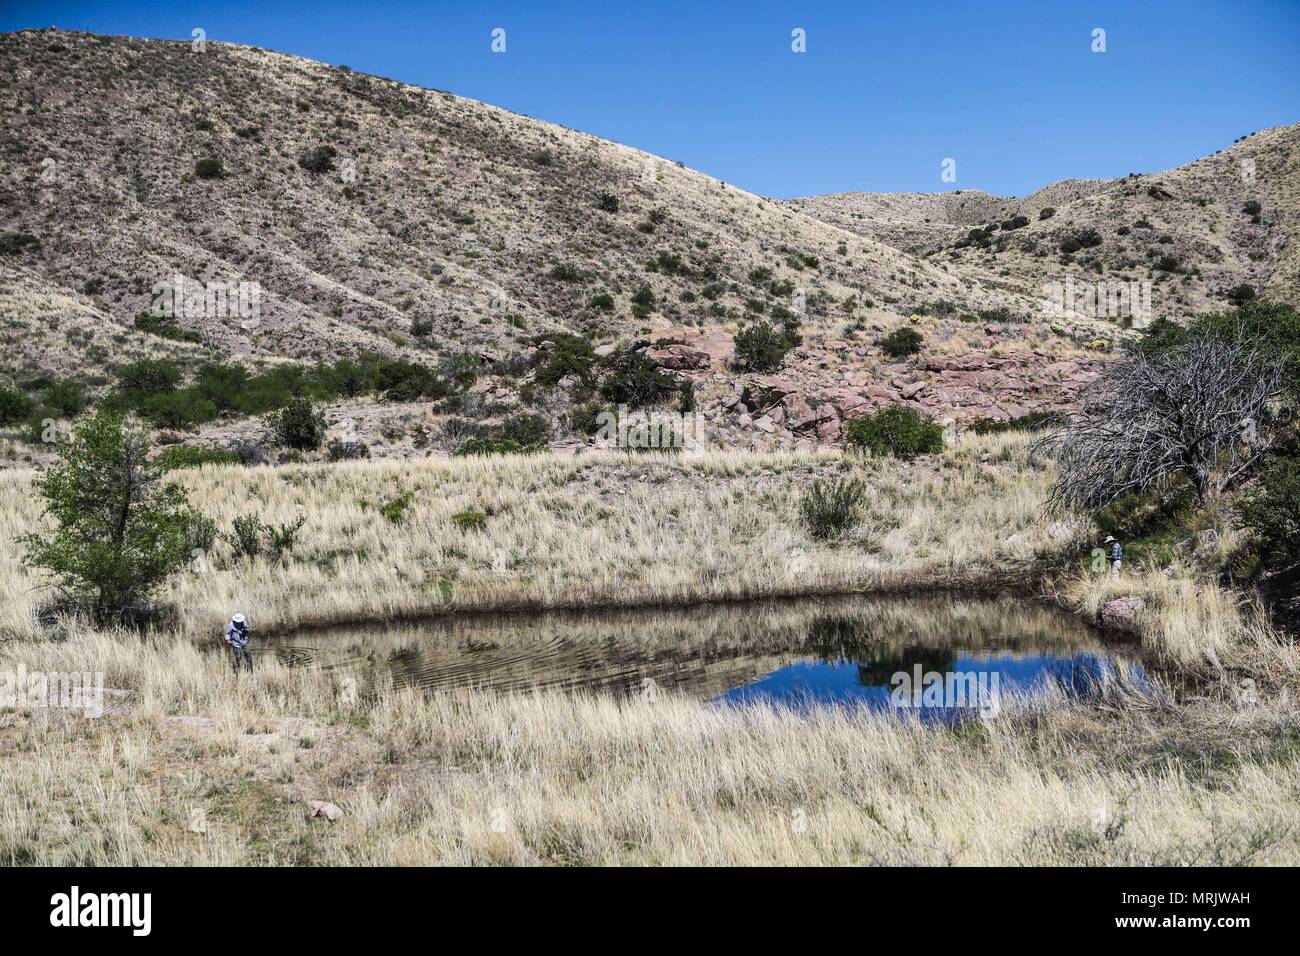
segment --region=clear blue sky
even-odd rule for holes
[[[533,0],[529,2],[340,2],[205,2],[132,0],[98,3],[0,1],[0,30],[48,26],[136,36],[186,38],[198,26],[211,38],[272,48],[452,92],[642,148],[759,193],[781,198],[834,191],[980,189],[1020,195],[1061,177],[1108,177],[1172,167],[1205,155],[1258,128],[1300,122],[1300,0],[1207,0],[922,2],[859,0],[821,3]],[[957,160],[957,182],[941,182],[940,165],[947,156]],[[506,53],[491,53],[491,30],[506,29]],[[806,30],[807,53],[791,52],[791,30]],[[1092,30],[1106,30],[1106,53],[1092,53]]]

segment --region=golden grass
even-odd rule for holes
[[[93,721],[62,711],[0,714],[0,864],[829,864],[1293,864],[1300,860],[1300,727],[1297,652],[1216,589],[1158,571],[1062,580],[1058,599],[1088,614],[1113,597],[1137,593],[1147,603],[1138,624],[1151,657],[1207,680],[1191,689],[1112,687],[1104,699],[1086,704],[1050,696],[1008,707],[996,719],[948,729],[862,711],[722,708],[673,693],[629,699],[583,694],[396,690],[380,686],[355,701],[330,671],[285,667],[263,652],[254,677],[233,678],[224,658],[175,633],[94,633],[72,622],[63,641],[32,640],[38,594],[8,540],[35,519],[18,473],[0,498],[0,584],[6,632],[26,639],[0,642],[0,670],[101,671],[114,694],[107,716]],[[1038,509],[1047,475],[1028,466],[1022,437],[960,443],[933,466],[847,461],[833,454],[644,459],[604,456],[249,470],[211,469],[183,476],[202,509],[223,521],[254,509],[278,523],[303,508],[310,518],[294,563],[237,565],[221,556],[171,590],[185,634],[206,638],[236,604],[264,627],[366,614],[692,599],[801,590],[899,588],[1025,577],[1036,559],[1068,546],[1050,536]],[[793,519],[800,489],[815,476],[864,473],[872,488],[869,515],[853,538],[832,548],[808,541]],[[729,639],[718,610],[671,613],[647,645]],[[406,489],[417,496],[408,520],[395,526],[358,501],[380,502]],[[461,533],[449,515],[470,506],[492,511],[485,533]],[[330,799],[345,810],[336,825],[307,817],[307,800]],[[506,575],[491,570],[495,548],[510,555]],[[451,581],[449,601],[427,582]],[[350,552],[330,565],[322,555],[331,548]],[[487,617],[464,630],[493,628]]]
[[[6,649],[32,664],[98,666],[133,695],[123,712],[94,722],[73,718],[0,717],[0,863],[107,864],[916,864],[1098,864],[1293,863],[1300,858],[1298,715],[1290,699],[1248,705],[1172,704],[1165,695],[1118,687],[1100,704],[1041,699],[1008,708],[997,719],[950,729],[833,707],[801,713],[760,707],[718,708],[669,693],[650,700],[581,695],[393,692],[350,705],[330,674],[263,662],[254,678],[234,679],[215,655],[200,655],[187,643],[124,640],[121,635],[78,634],[57,648],[20,642]],[[337,825],[307,817],[307,800],[330,799],[345,810]],[[207,832],[189,832],[198,813]]]
[[[1049,475],[1030,465],[1024,436],[961,440],[933,465],[843,457],[839,452],[632,457],[612,452],[568,458],[551,455],[261,468],[211,467],[178,475],[199,508],[228,531],[233,517],[256,512],[273,524],[308,519],[293,557],[284,564],[236,562],[223,543],[160,596],[176,606],[184,633],[213,635],[239,609],[262,631],[308,624],[493,608],[663,604],[784,594],[964,586],[1017,578],[1051,542],[1038,507]],[[21,568],[14,537],[40,522],[28,471],[0,474],[0,636],[33,636],[35,610],[48,596],[41,577]],[[798,498],[812,479],[842,475],[861,476],[869,485],[868,510],[857,533],[832,547],[812,541],[798,523]],[[377,507],[409,491],[414,502],[400,523],[384,519]],[[469,508],[490,514],[483,532],[463,532],[450,517]]]

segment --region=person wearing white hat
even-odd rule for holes
[[[226,630],[225,639],[233,654],[233,665],[235,673],[239,674],[241,659],[246,664],[247,670],[251,673],[253,669],[253,661],[251,652],[248,647],[251,635],[251,631],[245,616],[241,613],[235,613],[232,618]]]
[[[1110,545],[1108,556],[1111,566],[1112,576],[1118,578],[1121,572],[1121,566],[1123,554],[1123,549],[1119,541],[1112,536],[1107,536],[1104,543]]]

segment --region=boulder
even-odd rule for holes
[[[751,376],[743,385],[740,399],[748,409],[755,412],[764,410],[780,402],[788,395],[800,392],[798,387],[789,381],[768,375]]]
[[[660,348],[652,348],[647,350],[645,354],[662,368],[673,370],[691,370],[708,369],[711,359],[707,352],[685,345],[675,344]]]
[[[1131,595],[1115,599],[1103,605],[1099,612],[1099,623],[1103,629],[1131,633],[1137,633],[1137,618],[1143,607],[1143,600],[1137,596]]]
[[[331,822],[335,822],[342,817],[343,811],[336,805],[330,802],[319,800],[313,800],[308,803],[311,810],[310,816],[314,818],[317,817],[323,817]]]

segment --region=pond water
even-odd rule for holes
[[[303,633],[266,641],[267,648],[289,665],[319,667],[355,679],[361,693],[389,686],[437,690],[472,687],[510,693],[547,689],[650,695],[669,690],[725,704],[763,702],[801,707],[827,703],[915,709],[926,719],[995,711],[1004,696],[1034,692],[1049,683],[1078,696],[1090,693],[1101,679],[1122,671],[1142,681],[1141,671],[1122,650],[1103,644],[1096,632],[1078,619],[1019,597],[980,599],[964,597],[891,598],[847,596],[656,610],[479,615],[409,624]]]

